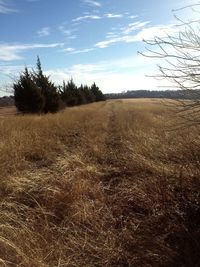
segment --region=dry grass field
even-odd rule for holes
[[[0,106],[0,118],[3,117],[12,116],[18,114],[18,113],[15,107],[11,106],[3,107]]]
[[[13,267],[99,267],[103,266],[114,267],[165,267],[195,267],[200,266],[200,130],[198,127],[176,129],[176,119],[168,107],[158,100],[115,100],[70,108],[57,114],[40,116],[31,115],[4,116],[0,117],[0,223],[0,266]]]

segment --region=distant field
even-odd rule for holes
[[[10,106],[8,107],[0,107],[0,117],[16,115],[18,113],[15,107],[14,106]]]
[[[10,116],[16,114],[15,108],[0,109],[0,199],[0,266],[13,267],[17,266],[24,267],[74,267],[92,267],[96,266],[121,267],[162,267],[187,267],[200,266],[200,160],[200,127],[177,129],[178,119],[172,111],[160,100],[136,99],[138,100],[117,100],[90,104],[67,109],[59,113],[39,116],[33,115]]]

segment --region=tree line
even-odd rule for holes
[[[163,91],[159,90],[151,90],[153,91],[147,90],[139,90],[129,91],[121,93],[116,93],[106,94],[106,98],[109,99],[113,99],[132,98],[160,98],[165,99],[163,98],[170,99],[180,99],[191,100],[200,99],[200,90],[195,90],[189,89],[187,90],[167,90]]]
[[[41,65],[40,59],[38,56],[37,61],[36,70],[29,71],[26,66],[25,69],[21,74],[18,80],[14,83],[13,87],[14,91],[14,101],[17,108],[20,112],[25,113],[54,113],[63,108],[67,106],[68,107],[101,101],[105,101],[105,96],[101,91],[94,82],[91,87],[82,84],[79,88],[74,82],[72,78],[66,83],[64,81],[62,86],[57,86],[51,81],[49,76],[46,76],[43,72]]]

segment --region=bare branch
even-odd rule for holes
[[[147,77],[153,77],[159,80],[168,80],[171,84],[168,86],[162,86],[169,89],[176,88],[183,90],[188,93],[188,97],[192,96],[193,99],[188,102],[184,101],[182,102],[178,101],[178,113],[182,119],[187,119],[189,125],[200,124],[200,25],[200,19],[185,21],[175,14],[177,22],[176,28],[180,30],[172,35],[165,33],[165,37],[161,37],[157,36],[150,40],[143,40],[147,46],[146,49],[146,53],[139,52],[139,54],[149,58],[153,58],[164,59],[165,63],[165,66],[158,65],[159,74],[155,75],[150,75]],[[189,5],[173,11],[174,12],[183,10],[187,8],[192,8],[194,13],[198,11],[194,8],[200,7],[200,3],[192,5]]]

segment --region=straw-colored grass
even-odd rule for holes
[[[70,108],[58,114],[41,116],[21,115],[0,117],[0,249],[0,266],[13,267],[71,267],[118,266],[122,267],[179,266],[200,266],[200,134],[199,127],[175,129],[174,116],[167,106],[158,100],[116,100]]]

